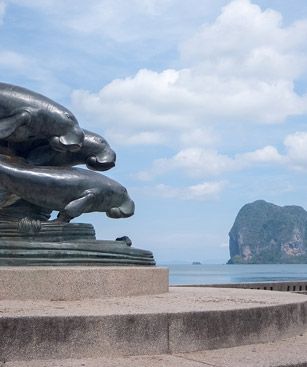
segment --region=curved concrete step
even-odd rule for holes
[[[129,356],[116,358],[82,359],[50,360],[43,360],[15,362],[4,363],[3,367],[125,367],[129,366],[136,367],[202,367],[206,366],[217,367],[307,367],[307,333],[295,337],[287,338],[274,342],[263,344],[256,344],[224,349],[169,355],[137,356]]]
[[[217,348],[230,347],[254,343],[261,343],[277,340],[283,337],[297,335],[305,330],[307,322],[307,297],[302,295],[274,292],[237,289],[202,288],[171,288],[169,293],[159,295],[66,302],[54,301],[0,301],[0,355],[3,361],[41,359],[94,358],[131,355],[180,353]]]

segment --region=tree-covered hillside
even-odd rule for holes
[[[262,200],[259,200],[242,207],[237,216],[229,234],[230,263],[303,263],[307,262],[307,213],[302,207],[296,206],[287,206],[281,207]]]

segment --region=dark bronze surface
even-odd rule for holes
[[[0,180],[1,184],[7,191],[12,193],[18,197],[40,207],[59,211],[59,220],[67,222],[83,213],[96,212],[105,212],[110,218],[123,218],[128,217],[134,214],[134,203],[130,198],[125,188],[115,181],[101,174],[92,171],[79,168],[64,167],[34,166],[27,163],[22,158],[11,157],[0,155]]]
[[[84,129],[84,140],[82,146],[79,151],[75,152],[66,151],[62,152],[56,151],[51,148],[47,141],[37,146],[27,148],[23,155],[29,163],[36,165],[51,166],[72,166],[84,164],[90,169],[98,171],[105,171],[115,166],[116,155],[107,142],[102,136]]]
[[[47,139],[52,147],[57,150],[64,151],[68,150],[72,151],[76,151],[80,149],[84,138],[83,130],[79,127],[76,117],[66,108],[46,97],[21,87],[15,86],[10,84],[0,83],[0,140],[4,139],[14,142],[22,142],[28,139]]]
[[[155,265],[155,261],[151,252],[144,250],[128,247],[125,242],[115,241],[106,241],[98,240],[94,241],[88,240],[86,242],[78,241],[61,243],[57,242],[35,241],[2,241],[0,251],[0,264],[5,266],[9,265],[14,266],[23,265]]]

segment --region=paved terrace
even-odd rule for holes
[[[27,362],[13,362],[0,365],[2,367],[146,367],[230,367],[307,367],[307,333],[290,338],[284,338],[278,341],[264,344],[255,344],[237,347],[189,353],[168,355],[158,355],[114,358],[84,359],[48,360],[39,360]]]
[[[307,296],[286,292],[228,288],[188,287],[170,287],[170,292],[156,295],[123,297],[74,301],[22,300],[0,300],[0,358],[3,367],[36,367],[101,366],[105,367],[126,366],[159,366],[163,367],[232,366],[307,366],[307,335]]]

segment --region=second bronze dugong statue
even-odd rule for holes
[[[31,164],[38,166],[72,166],[86,164],[87,168],[98,171],[105,171],[115,166],[116,159],[116,155],[107,142],[102,136],[93,132],[83,129],[85,137],[81,149],[76,152],[65,151],[65,152],[54,151],[47,142],[44,144],[33,149],[31,147],[27,147],[27,154],[23,154],[24,158]]]
[[[6,140],[14,142],[21,142],[31,138],[40,139],[47,139],[53,149],[61,151],[76,151],[81,148],[84,138],[84,134],[72,112],[67,109],[63,106],[42,95],[22,87],[4,83],[0,83],[0,140]]]
[[[96,212],[106,212],[107,216],[114,218],[125,218],[134,215],[135,206],[133,201],[129,196],[127,190],[117,182],[101,174],[84,169],[78,168],[32,166],[26,163],[23,159],[19,158],[0,155],[0,185],[18,197],[43,208],[59,211],[58,221],[67,222],[83,213]]]
[[[7,148],[0,148],[0,154],[21,157],[25,159],[30,164],[37,166],[50,166],[67,167],[86,164],[87,168],[98,171],[105,171],[115,166],[116,159],[116,155],[104,138],[98,134],[83,129],[85,136],[81,149],[76,152],[67,151],[59,152],[51,148],[47,140],[37,141],[38,140],[15,143],[10,143],[11,150]],[[11,205],[18,201],[19,197],[10,192],[9,192],[0,185],[0,209]]]

